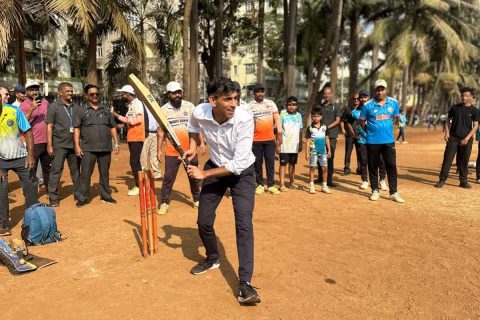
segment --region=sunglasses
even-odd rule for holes
[[[89,93],[88,95],[89,97],[93,97],[97,96],[97,97],[101,95],[98,93]]]
[[[353,97],[354,102],[356,99],[357,101],[361,98],[357,97]]]

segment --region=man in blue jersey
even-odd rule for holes
[[[35,172],[30,171],[34,164],[33,151],[33,136],[30,125],[25,116],[19,108],[4,103],[8,92],[7,88],[0,86],[0,96],[2,99],[0,102],[0,236],[6,236],[11,235],[9,222],[8,177],[8,171],[12,170],[18,175],[25,198],[25,209],[38,202],[38,191],[34,184],[35,178]],[[20,131],[24,133],[26,145],[22,143]]]
[[[393,129],[394,121],[397,121],[400,115],[399,110],[399,105],[397,100],[387,96],[386,92],[387,84],[385,80],[380,79],[375,82],[375,98],[367,102],[363,107],[360,114],[360,125],[367,133],[366,141],[367,147],[369,176],[372,189],[372,194],[369,199],[376,202],[379,198],[378,177],[378,171],[380,163],[380,158],[382,155],[386,165],[390,196],[393,201],[400,203],[406,202],[400,196],[397,191],[397,174],[396,161],[395,140],[393,134]]]

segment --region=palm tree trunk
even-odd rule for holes
[[[391,70],[390,81],[389,96],[393,97],[395,96],[396,78],[396,70],[395,66],[393,66],[389,69]]]
[[[87,74],[86,83],[98,85],[97,64],[96,50],[97,48],[97,30],[95,27],[88,35],[87,58]]]
[[[279,88],[279,92],[283,92],[286,91],[286,86],[288,82],[288,42],[289,36],[288,21],[288,17],[289,5],[288,0],[283,0],[283,9],[284,13],[283,28],[283,75],[282,88]]]
[[[265,16],[265,0],[259,0],[258,26],[258,45],[257,52],[258,50],[257,72],[257,83],[264,83],[264,65],[263,67],[264,61],[264,38]]]
[[[192,0],[186,0],[185,3],[183,26],[182,27],[182,41],[183,47],[182,51],[183,69],[183,86],[184,98],[188,100],[190,91],[190,83],[189,72],[190,64],[189,60],[190,52],[189,43],[190,45],[189,35],[190,23],[192,8]]]
[[[358,9],[354,9],[350,17],[350,50],[349,73],[350,74],[349,78],[348,101],[351,101],[351,99],[357,91],[358,74],[359,46],[359,38],[360,30],[359,17],[359,13]]]
[[[214,50],[215,54],[214,65],[214,73],[217,77],[223,75],[223,63],[222,59],[223,53],[223,12],[224,0],[216,0],[217,16],[215,23],[215,27]]]
[[[297,20],[297,9],[298,5],[297,0],[290,0],[289,4],[288,23],[288,48],[287,81],[286,87],[287,89],[287,97],[295,95],[295,84],[296,48],[296,44],[297,30],[296,26]]]
[[[405,109],[407,102],[408,88],[409,78],[408,80],[409,72],[409,66],[404,66],[403,73],[402,87],[401,98],[401,108],[404,109]]]
[[[147,82],[147,70],[146,61],[145,40],[145,31],[144,27],[145,25],[145,21],[141,19],[140,24],[140,42],[143,49],[140,55],[141,73],[141,80],[145,85]]]
[[[317,72],[314,83],[312,93],[307,102],[308,114],[310,113],[312,109],[315,104],[320,86],[321,78],[329,56],[330,56],[332,46],[335,35],[335,33],[339,31],[336,24],[331,24],[328,29],[326,35],[324,48],[317,67]],[[335,6],[331,14],[330,20],[336,21],[340,21],[342,16],[343,0],[339,0],[335,2]]]
[[[312,51],[314,50],[310,49],[309,48],[308,57],[307,77],[307,91],[308,97],[310,97],[312,93],[313,87],[313,80],[314,60],[314,55]]]
[[[24,34],[22,30],[18,29],[17,28],[16,35],[16,64],[18,76],[18,83],[24,85],[25,85],[26,81],[26,59],[24,45]]]
[[[190,91],[189,98],[192,103],[196,104],[198,101],[198,82],[199,78],[198,61],[198,0],[192,0],[191,20],[190,29]]]

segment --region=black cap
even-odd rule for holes
[[[25,95],[26,91],[26,90],[24,86],[20,85],[16,85],[14,89],[14,93],[24,93]]]
[[[361,89],[359,92],[359,96],[365,96],[369,97],[370,95],[368,90],[366,89]]]
[[[265,86],[264,85],[260,83],[256,83],[253,88],[253,92],[255,92],[259,90],[265,90]]]

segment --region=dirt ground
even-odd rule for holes
[[[119,204],[115,206],[101,204],[97,194],[98,176],[95,172],[91,204],[79,209],[75,208],[68,168],[64,173],[62,194],[66,197],[56,211],[59,230],[69,238],[65,242],[31,248],[32,253],[57,260],[57,264],[26,275],[11,276],[5,267],[0,267],[0,307],[2,320],[28,315],[28,319],[241,319],[480,319],[480,217],[478,209],[480,185],[474,184],[472,191],[458,188],[458,176],[453,173],[443,190],[432,187],[437,180],[444,148],[441,132],[409,128],[406,132],[409,144],[397,144],[397,161],[399,172],[399,192],[407,203],[398,205],[388,199],[388,192],[382,192],[379,202],[368,201],[369,192],[358,189],[360,179],[359,175],[341,176],[341,170],[336,170],[335,181],[340,184],[331,195],[320,193],[311,195],[304,191],[290,191],[277,196],[267,194],[256,197],[254,218],[255,234],[255,268],[253,282],[262,298],[262,303],[254,307],[239,306],[236,300],[237,285],[236,272],[238,265],[231,200],[224,198],[217,212],[216,228],[221,254],[221,268],[199,276],[190,275],[189,270],[204,253],[196,228],[196,210],[192,208],[186,174],[182,169],[176,182],[168,215],[158,217],[159,231],[159,254],[146,259],[142,258],[138,242],[139,214],[138,197],[127,197],[127,185],[132,183],[128,160],[128,148],[123,144],[120,155],[112,158],[111,185]],[[15,196],[10,203],[14,235],[19,237],[24,200],[17,181],[13,186]],[[302,155],[297,168],[297,177],[300,184],[306,185],[308,180],[306,163]],[[341,137],[338,144],[335,163],[338,169],[343,169],[344,141]],[[471,159],[477,158],[476,141]],[[475,173],[470,172],[470,181],[474,183]],[[156,182],[156,190],[160,192],[161,182]],[[46,195],[42,193],[41,200],[47,202]]]

